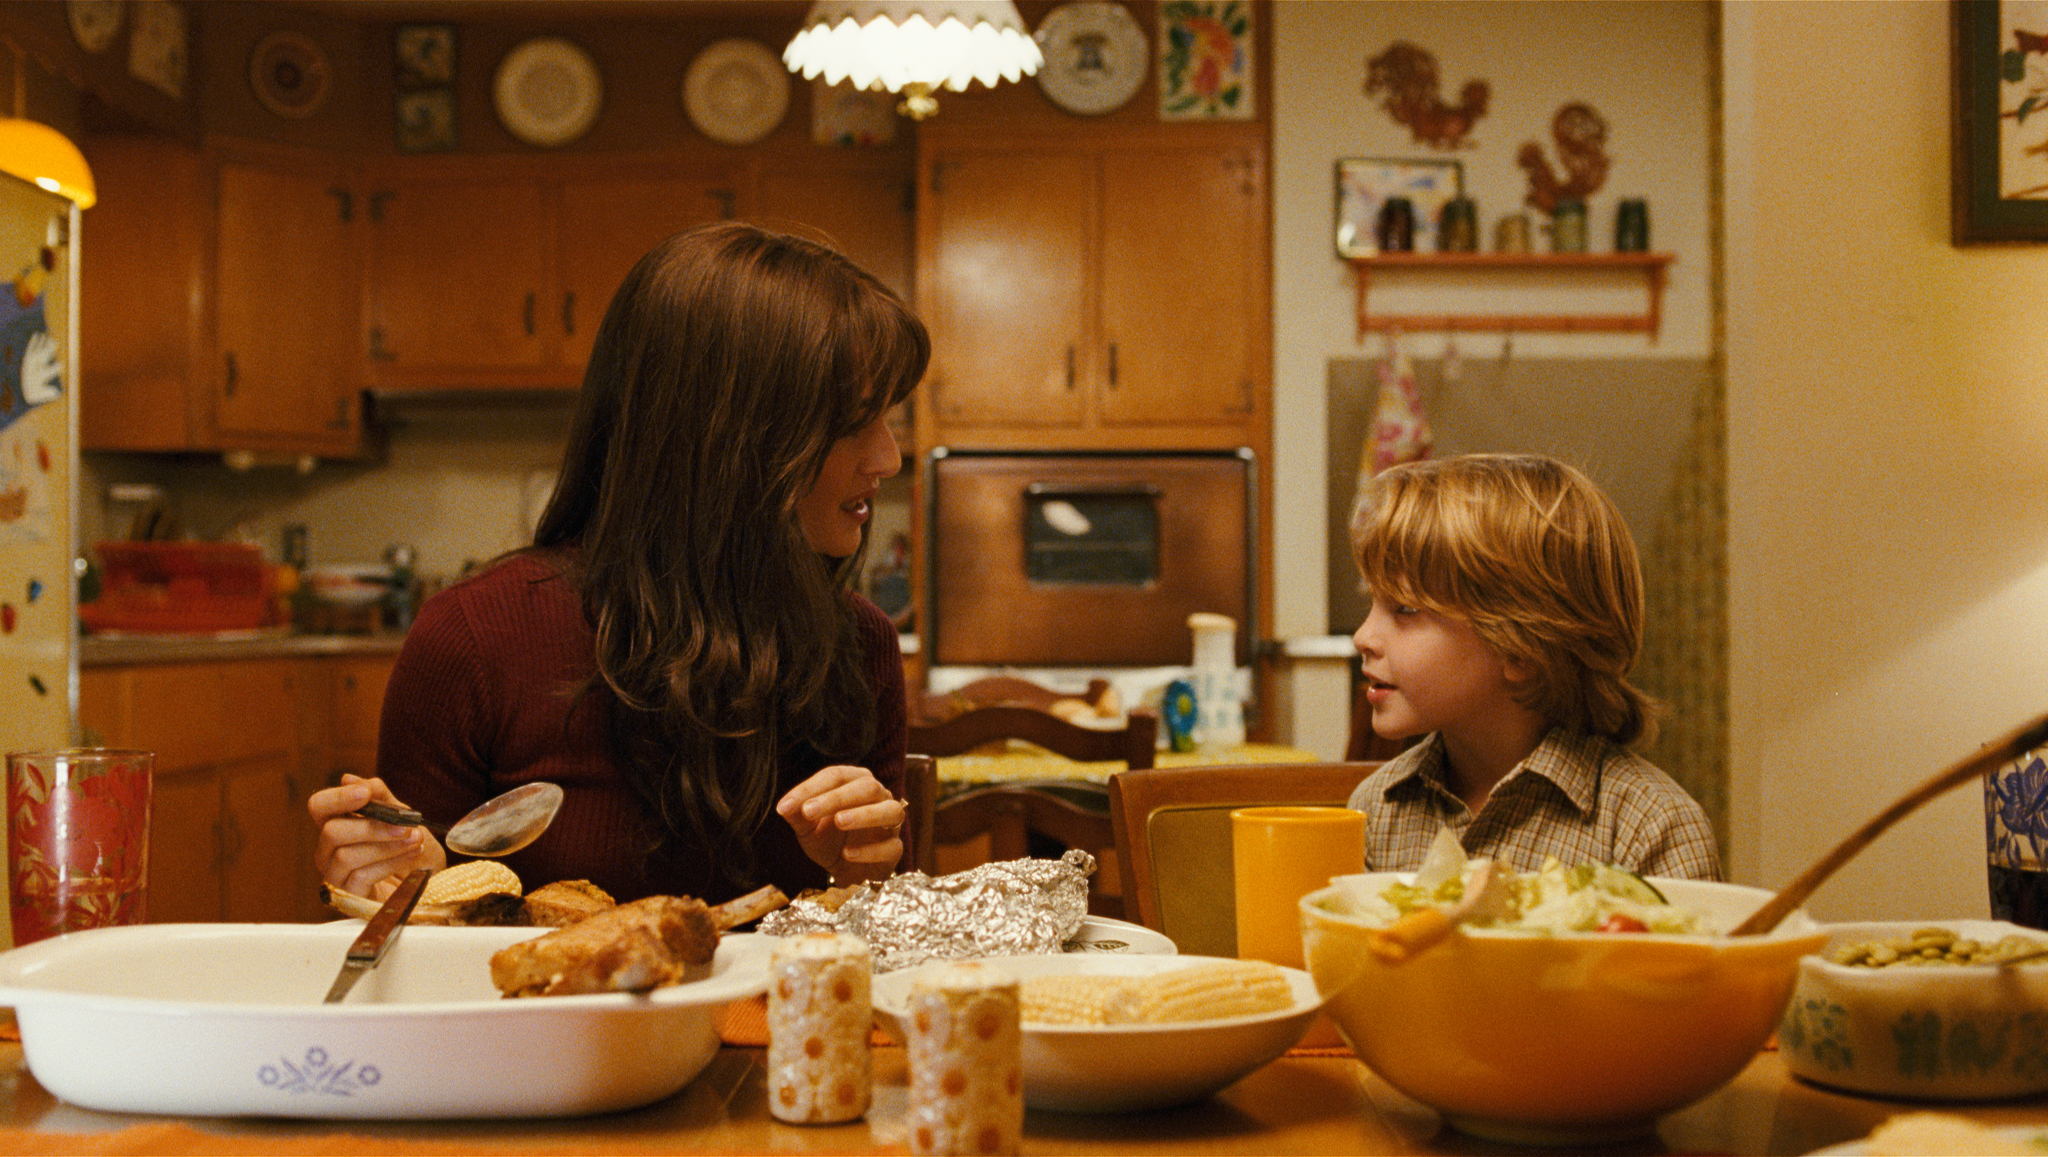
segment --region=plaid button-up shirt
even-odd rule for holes
[[[1359,784],[1348,805],[1366,814],[1366,870],[1415,870],[1441,827],[1455,831],[1468,855],[1501,859],[1521,870],[1537,870],[1548,855],[1566,864],[1611,863],[1644,875],[1719,880],[1718,844],[1706,814],[1675,780],[1642,758],[1604,739],[1553,728],[1526,759],[1499,783],[1475,815],[1446,784],[1444,746],[1435,734],[1390,760]]]

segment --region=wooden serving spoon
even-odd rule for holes
[[[2018,728],[1911,790],[1880,814],[1849,835],[1728,934],[1732,936],[1767,934],[1809,897],[1832,874],[1895,823],[1930,800],[2032,750],[2048,744],[2048,716],[2044,716]]]
[[[1499,893],[1499,881],[1505,879],[1495,871],[1496,861],[1487,860],[1476,868],[1466,882],[1462,898],[1446,908],[1425,907],[1405,915],[1381,928],[1370,930],[1367,942],[1369,949],[1376,957],[1390,964],[1400,964],[1440,942],[1478,907]]]

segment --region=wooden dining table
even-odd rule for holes
[[[661,1154],[665,1153],[906,1154],[907,1069],[902,1048],[876,1047],[874,1101],[865,1119],[846,1125],[802,1126],[779,1123],[767,1112],[764,1048],[727,1045],[681,1092],[638,1110],[571,1119],[384,1121],[176,1118],[105,1113],[65,1104],[44,1091],[24,1065],[20,1044],[0,1043],[0,1153]],[[1026,1113],[1021,1150],[1027,1154],[1545,1154],[1485,1141],[1444,1128],[1434,1113],[1390,1088],[1348,1052],[1297,1049],[1201,1102],[1175,1109],[1125,1114]],[[1892,1114],[1927,1107],[1828,1091],[1791,1078],[1776,1051],[1765,1050],[1720,1091],[1661,1120],[1654,1135],[1596,1150],[1601,1154],[1805,1154],[1865,1137]],[[1990,1124],[2048,1124],[2048,1098],[1990,1104],[1933,1106]],[[448,1057],[448,1064],[489,1063],[483,1058]]]

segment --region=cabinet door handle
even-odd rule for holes
[[[533,336],[536,332],[536,319],[537,293],[530,292],[525,295],[523,313],[523,324],[525,332],[528,336]]]
[[[1118,349],[1117,343],[1109,343],[1108,350],[1107,385],[1113,389],[1117,387],[1119,374]]]
[[[224,372],[223,397],[234,397],[238,391],[239,379],[238,360],[233,351],[225,351],[224,356]]]
[[[1066,348],[1065,369],[1066,387],[1067,391],[1073,391],[1077,385],[1077,350],[1073,344],[1069,344]]]
[[[736,193],[733,189],[715,188],[708,191],[708,195],[719,204],[719,220],[730,220],[736,218]]]
[[[380,362],[392,362],[398,360],[398,355],[384,347],[382,326],[372,326],[369,332],[369,343],[368,356],[370,360]]]
[[[576,296],[572,290],[564,293],[562,316],[562,323],[565,334],[573,335],[576,331],[574,317],[575,300]]]
[[[385,205],[393,198],[394,192],[387,190],[379,190],[371,193],[369,197],[368,217],[373,223],[382,221],[385,215],[384,210]]]
[[[351,222],[353,215],[353,193],[345,187],[331,187],[328,191],[337,201],[338,219],[344,223]]]

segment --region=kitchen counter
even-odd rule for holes
[[[80,667],[263,658],[396,654],[405,636],[397,631],[360,635],[295,634],[279,631],[239,631],[192,635],[103,634],[81,636],[77,657]]]

